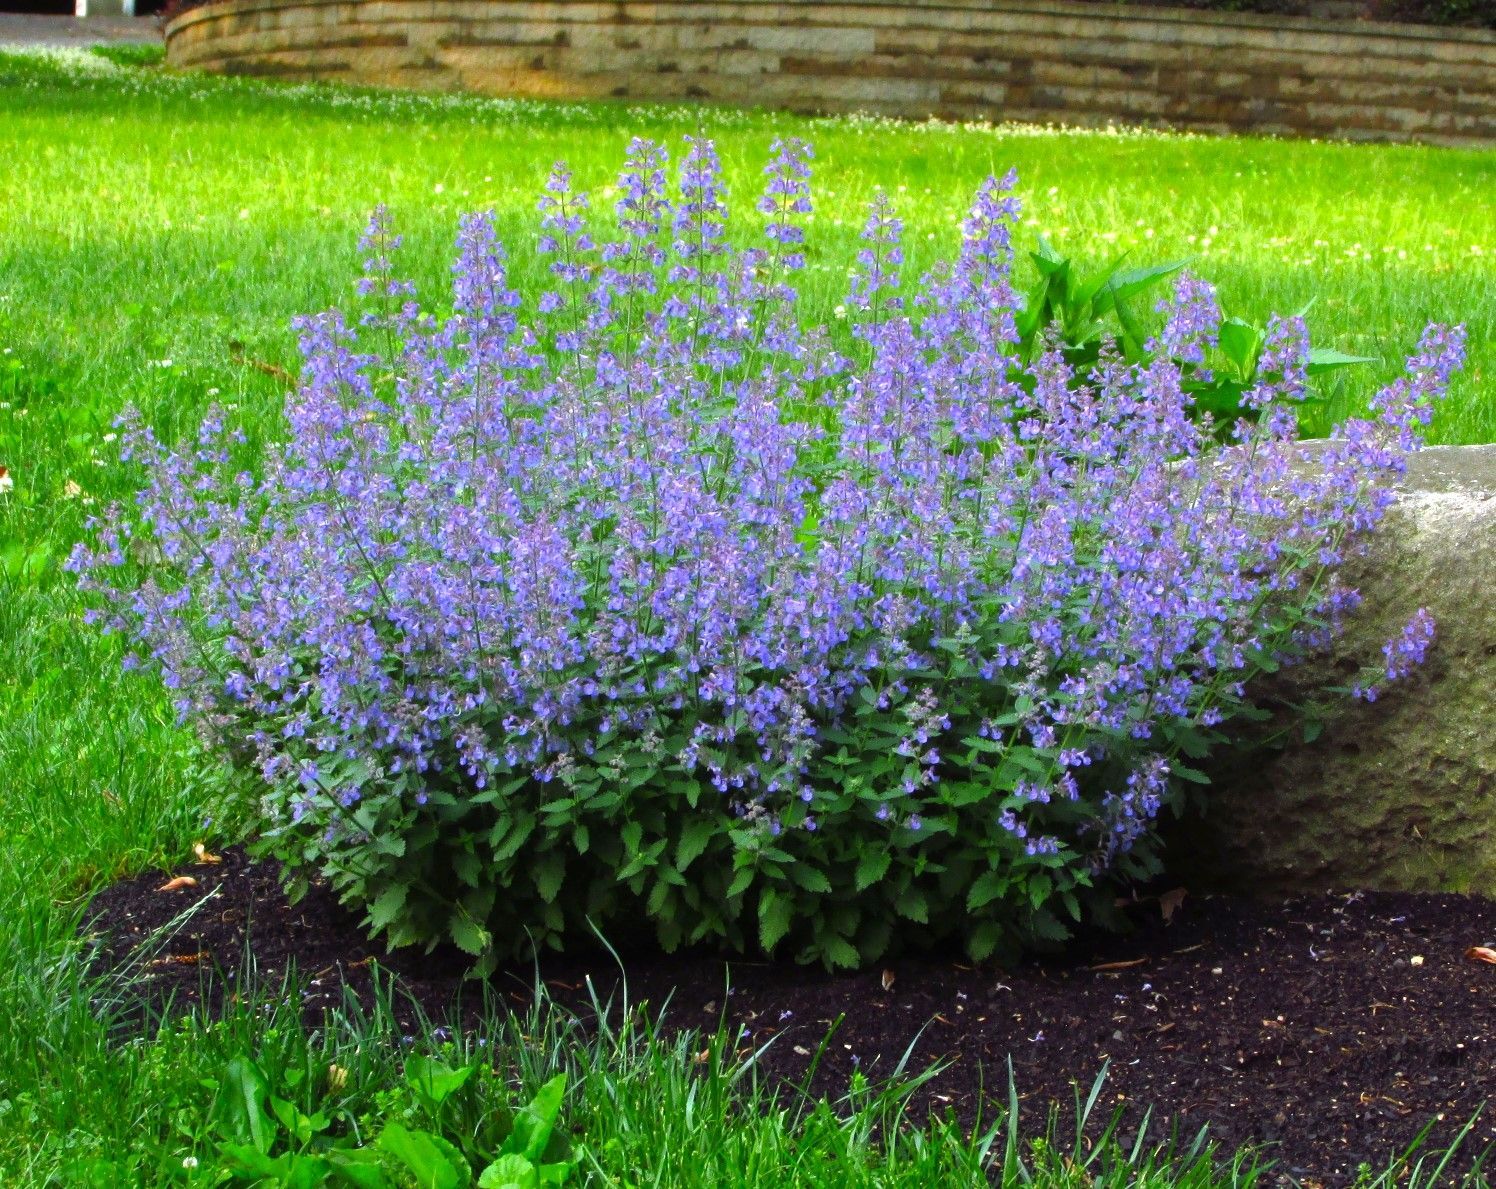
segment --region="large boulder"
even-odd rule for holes
[[[1496,446],[1428,448],[1414,457],[1396,502],[1365,555],[1346,564],[1345,575],[1365,598],[1330,654],[1268,679],[1262,691],[1287,739],[1285,747],[1234,754],[1218,766],[1202,817],[1187,820],[1170,843],[1176,869],[1190,884],[1271,892],[1341,888],[1472,891],[1496,896]],[[1306,743],[1286,706],[1311,699],[1326,685],[1347,685],[1364,662],[1382,662],[1381,650],[1419,607],[1427,607],[1437,622],[1437,638],[1423,667],[1387,687],[1373,704],[1342,699],[1316,739]]]

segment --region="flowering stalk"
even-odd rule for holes
[[[778,143],[759,210],[768,216],[770,248],[731,246],[715,149],[692,140],[674,193],[663,147],[635,140],[622,178],[618,235],[598,238],[563,166],[546,181],[538,246],[554,280],[532,302],[515,290],[490,217],[470,216],[459,231],[451,318],[432,319],[394,276],[387,216],[371,223],[366,289],[378,308],[359,328],[333,313],[302,320],[303,380],[287,404],[288,436],[255,480],[232,469],[213,422],[190,457],[135,429],[128,440],[150,476],[134,515],[115,509],[71,562],[119,629],[213,735],[253,762],[259,844],[295,869],[316,867],[394,943],[454,941],[488,962],[532,936],[550,944],[624,914],[646,915],[666,945],[711,940],[852,966],[909,943],[957,933],[973,954],[1061,937],[1111,879],[1147,874],[1156,862],[1155,816],[1234,712],[1258,663],[1303,654],[1352,602],[1327,576],[1387,508],[1385,488],[1462,358],[1463,329],[1432,327],[1370,421],[1347,421],[1318,455],[1300,456],[1291,406],[1309,363],[1301,322],[1274,322],[1233,444],[1219,448],[1188,387],[1219,347],[1219,311],[1209,285],[1183,277],[1149,355],[1076,363],[1051,339],[1024,363],[1011,278],[1014,178],[988,179],[975,197],[958,257],[907,287],[900,279],[900,219],[886,194],[873,202],[852,282],[856,359],[831,351],[828,328],[800,326],[792,304],[810,203],[808,147]],[[1423,657],[1434,629],[1420,617],[1384,656],[1389,680]]]

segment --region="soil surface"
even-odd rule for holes
[[[1496,947],[1496,901],[1459,895],[1356,893],[1267,901],[1174,893],[1136,903],[1134,933],[1086,939],[1065,955],[1005,969],[932,955],[853,975],[700,954],[624,953],[630,1003],[668,1004],[667,1024],[714,1029],[723,1017],[754,1047],[779,1036],[761,1061],[771,1075],[798,1081],[835,1025],[812,1087],[833,1096],[843,1091],[854,1068],[886,1075],[913,1043],[912,1069],[947,1062],[916,1105],[972,1118],[985,1098],[985,1119],[1006,1099],[1010,1058],[1026,1117],[1037,1127],[1055,1101],[1063,1114],[1109,1064],[1099,1116],[1123,1106],[1127,1137],[1151,1106],[1159,1138],[1174,1124],[1187,1136],[1206,1124],[1224,1147],[1268,1143],[1278,1173],[1325,1185],[1345,1185],[1364,1161],[1381,1168],[1434,1120],[1430,1143],[1447,1145],[1479,1110],[1480,1118],[1461,1151],[1464,1166],[1496,1139],[1496,966],[1466,954],[1474,946]],[[477,1012],[478,988],[464,983],[461,954],[395,954],[367,941],[325,886],[292,907],[278,888],[275,868],[230,849],[218,861],[144,875],[108,888],[93,901],[85,927],[98,938],[98,960],[110,968],[137,967],[143,1002],[218,1000],[241,980],[243,955],[253,953],[260,977],[274,984],[293,966],[303,978],[305,1014],[316,1020],[348,990],[369,995],[376,963],[434,1018]],[[606,999],[620,972],[608,954],[544,958],[540,972],[555,1000],[585,1013],[587,977]],[[535,970],[528,965],[497,977],[498,988],[519,1004],[529,1005]],[[195,880],[163,891],[169,875]]]

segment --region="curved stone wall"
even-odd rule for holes
[[[1483,31],[1210,14],[1182,10],[1096,6],[1053,0],[656,0],[641,3],[580,0],[213,0],[174,19],[166,29],[168,63],[178,67],[528,97],[693,100],[818,112],[866,111],[896,116],[1083,124],[1163,124],[1197,130],[1480,145],[1496,145],[1496,34]]]

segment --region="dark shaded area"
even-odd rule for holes
[[[1005,1099],[1010,1056],[1028,1121],[1039,1126],[1053,1100],[1069,1109],[1075,1082],[1087,1090],[1104,1063],[1111,1063],[1101,1114],[1123,1105],[1133,1128],[1151,1105],[1156,1123],[1192,1132],[1207,1122],[1223,1144],[1271,1143],[1283,1170],[1339,1185],[1365,1160],[1381,1166],[1435,1119],[1432,1142],[1449,1143],[1496,1087],[1496,966],[1466,958],[1466,948],[1496,942],[1496,902],[1466,895],[1356,894],[1265,901],[1225,896],[1148,899],[1129,906],[1134,933],[1084,939],[1062,960],[1032,961],[1008,970],[933,956],[853,975],[828,975],[818,969],[634,949],[624,955],[630,1003],[668,1004],[668,1023],[714,1029],[723,1013],[751,1048],[777,1037],[762,1062],[771,1076],[803,1077],[828,1030],[836,1027],[813,1084],[820,1093],[839,1094],[857,1065],[874,1075],[890,1072],[912,1042],[914,1069],[940,1059],[950,1066],[930,1083],[917,1105],[972,1119],[983,1101],[986,1118]],[[305,981],[304,1010],[315,1021],[348,990],[368,997],[377,961],[433,1017],[476,1017],[479,988],[462,982],[464,959],[456,953],[382,955],[323,886],[292,907],[279,889],[274,869],[233,850],[220,862],[183,868],[197,883],[166,891],[164,873],[145,874],[100,892],[87,916],[102,967],[137,966],[142,1002],[218,1003],[242,981],[241,958],[252,951],[262,979],[277,980],[293,965]],[[545,958],[541,973],[554,999],[585,1013],[588,977],[604,998],[618,985],[619,969],[606,953]],[[519,1005],[529,1005],[534,971],[528,967],[498,975],[496,989]],[[1472,1158],[1496,1138],[1495,1102],[1463,1149]],[[176,919],[178,930],[151,948],[141,943]]]
[[[75,11],[75,0],[0,0],[0,13],[10,13],[73,16]]]

